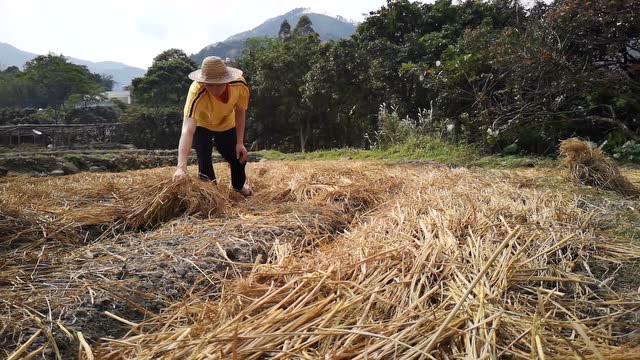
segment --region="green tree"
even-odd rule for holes
[[[5,69],[1,71],[0,72],[0,76],[14,76],[20,73],[20,69],[16,66],[10,66]]]
[[[639,0],[592,0],[586,8],[583,2],[578,0],[557,0],[545,16],[544,22],[558,34],[562,45],[568,56],[577,57],[601,69],[615,69],[625,71],[631,78],[640,79],[640,72],[638,68],[640,64],[640,22],[637,15],[640,4]]]
[[[110,91],[113,89],[114,81],[112,75],[104,74],[98,74],[90,73],[89,77],[95,82],[99,84],[103,91]]]
[[[131,106],[121,115],[121,122],[123,123],[124,137],[124,141],[131,143],[140,148],[152,149],[156,148],[165,149],[175,149],[178,145],[181,129],[182,109],[176,106],[172,107],[155,107]]]
[[[93,74],[84,66],[76,65],[69,62],[64,56],[60,55],[49,54],[36,57],[32,60],[27,62],[23,71],[17,78],[28,81],[32,84],[24,87],[37,86],[44,97],[38,104],[48,106],[57,108],[61,107],[70,95],[78,94],[81,95],[98,95],[102,90],[102,78]]]
[[[314,137],[313,142],[315,148],[325,148],[351,146],[359,147],[372,145],[366,141],[366,135],[373,132],[376,126],[374,114],[378,105],[372,98],[372,92],[370,86],[364,86],[369,81],[367,60],[358,49],[354,41],[349,39],[337,42],[324,44],[317,54],[310,71],[306,74],[303,89],[303,99],[309,108],[308,117],[312,120]]]
[[[238,59],[239,65],[246,73],[252,92],[252,102],[249,113],[252,120],[249,123],[249,133],[264,143],[281,147],[286,144],[300,143],[300,151],[305,151],[307,142],[311,134],[311,120],[307,115],[308,107],[302,100],[302,88],[304,84],[304,78],[311,66],[321,42],[317,36],[306,36],[304,37],[292,37],[290,41],[283,42],[277,39],[254,39],[247,41],[247,46],[242,56]]]
[[[178,49],[170,49],[163,52],[155,57],[151,66],[143,77],[132,80],[132,94],[135,101],[140,104],[150,106],[158,107],[178,105],[186,100],[187,93],[192,81],[188,78],[188,74],[197,69],[197,65],[182,51]]]
[[[308,16],[304,15],[299,18],[299,19],[293,31],[293,37],[319,36],[315,31],[312,26],[313,25],[311,21]]]
[[[640,84],[631,70],[635,61],[632,48],[638,36],[637,25],[631,19],[631,7],[640,5],[637,0],[629,2],[593,1],[588,11],[583,11],[582,2],[565,0],[551,4],[548,8],[540,5],[526,18],[510,16],[516,9],[494,6],[488,16],[498,20],[491,22],[483,21],[479,27],[467,30],[457,43],[443,52],[440,66],[426,64],[421,70],[425,75],[424,84],[434,95],[440,120],[454,126],[457,137],[470,142],[483,142],[497,151],[516,141],[523,150],[539,153],[555,152],[558,139],[578,135],[602,142],[611,133],[621,133],[627,138],[638,138],[638,119]],[[507,25],[503,28],[495,27],[495,23]]]
[[[640,8],[640,0],[590,0],[587,8],[581,0],[559,0],[549,3],[537,2],[527,10],[516,0],[463,1],[437,0],[431,4],[406,0],[389,0],[384,7],[370,13],[350,40],[320,44],[308,19],[301,18],[288,41],[284,22],[279,39],[250,40],[240,61],[252,88],[251,120],[248,130],[254,138],[285,150],[367,145],[366,136],[381,128],[381,114],[391,114],[388,129],[401,123],[403,130],[441,136],[448,140],[484,144],[486,149],[498,151],[515,141],[526,151],[545,153],[555,151],[558,138],[578,135],[601,141],[609,136],[619,139],[640,139],[640,63],[639,26],[635,9]]]
[[[42,88],[33,82],[16,76],[17,77],[0,77],[0,107],[22,108],[31,107],[39,108],[40,107],[47,107],[47,99]]]
[[[291,27],[287,20],[285,18],[281,24],[280,29],[278,34],[278,38],[283,41],[288,41],[291,37],[292,36],[291,31]]]

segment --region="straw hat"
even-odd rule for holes
[[[193,80],[204,83],[215,84],[221,84],[230,82],[236,80],[243,74],[242,70],[224,65],[224,61],[219,57],[213,56],[209,56],[204,59],[201,66],[201,69],[191,72],[188,77]]]

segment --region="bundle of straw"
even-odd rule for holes
[[[112,194],[111,198],[101,201],[89,201],[83,206],[59,210],[61,223],[65,223],[77,227],[99,228],[102,232],[109,229],[130,230],[148,230],[172,219],[182,216],[195,216],[208,217],[224,212],[229,194],[226,194],[214,184],[188,178],[178,182],[163,177],[159,178],[149,178],[145,181],[138,182],[131,184],[129,188]],[[155,182],[154,186],[147,185]]]
[[[565,159],[564,161],[569,171],[568,177],[574,182],[580,184],[593,186],[604,189],[618,192],[624,195],[640,195],[640,189],[621,174],[620,170],[615,161],[603,154],[602,150],[595,148],[591,148],[588,143],[576,138],[571,138],[561,142],[560,147],[560,153]]]
[[[225,195],[213,184],[187,178],[178,182],[168,179],[147,188],[137,188],[124,195],[125,200],[131,207],[124,210],[120,216],[126,227],[132,229],[150,228],[169,220],[184,215],[192,216],[197,215],[208,217],[217,214],[223,213],[226,205]]]

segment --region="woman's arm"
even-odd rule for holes
[[[246,111],[240,107],[236,107],[235,110],[236,135],[237,139],[236,144],[236,156],[242,163],[246,163],[248,159],[248,153],[244,145],[244,139],[246,123]]]
[[[187,167],[189,155],[191,149],[193,138],[194,133],[196,128],[196,123],[195,119],[188,117],[184,117],[183,121],[180,139],[178,149],[178,162],[177,169],[173,177],[174,181],[181,180],[187,176]]]

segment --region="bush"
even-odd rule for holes
[[[0,108],[0,125],[30,124],[53,123],[54,121],[53,119],[47,111],[40,111],[36,109],[26,108],[27,109],[5,108]]]
[[[391,107],[391,111],[388,110],[386,104],[381,104],[378,114],[378,130],[376,133],[376,141],[375,147],[378,147],[382,149],[387,149],[392,146],[404,143],[411,135],[415,131],[415,127],[409,119],[400,119],[396,107]]]
[[[610,151],[613,157],[618,160],[640,164],[640,145],[634,141],[627,141],[624,145],[612,148]]]
[[[152,108],[140,106],[130,106],[120,119],[123,124],[123,138],[125,142],[133,144],[138,148],[155,149],[173,149],[177,148],[181,132],[182,120],[182,109],[178,107]]]
[[[87,124],[110,123],[114,123],[118,121],[119,113],[119,109],[111,106],[105,107],[93,107],[73,109],[66,113],[64,119],[64,123],[71,124]]]

